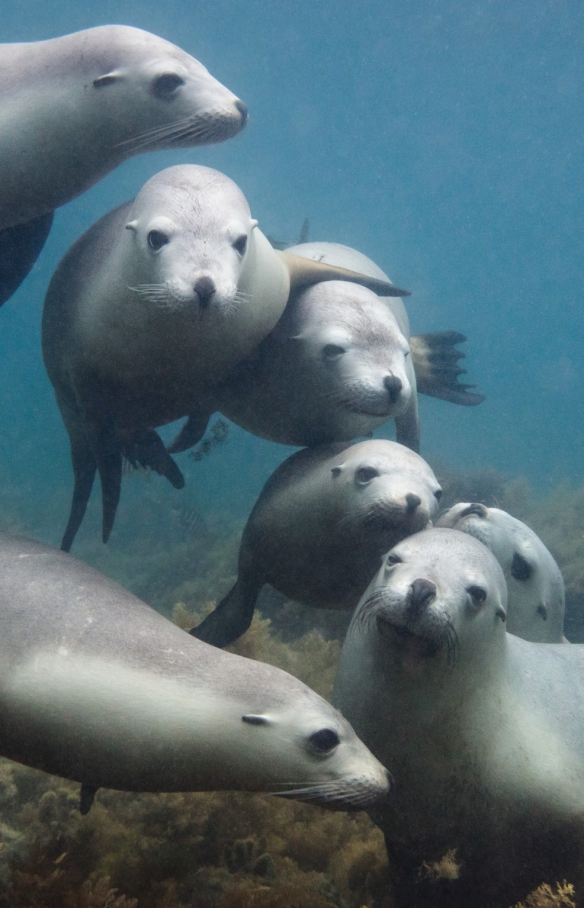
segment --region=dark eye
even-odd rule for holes
[[[434,492],[434,496],[438,502],[441,500],[443,493],[441,489],[439,489]]]
[[[376,477],[379,476],[378,470],[372,467],[361,467],[356,470],[355,477],[356,481],[363,484],[369,483],[371,481]]]
[[[511,568],[511,574],[517,581],[527,581],[532,575],[534,569],[524,557],[517,552],[514,552]]]
[[[323,347],[322,354],[325,359],[333,359],[344,354],[347,351],[341,346],[333,344],[328,344]]]
[[[159,76],[152,82],[152,93],[157,97],[164,99],[169,98],[175,92],[177,88],[184,84],[184,80],[179,76],[173,73],[167,73]]]
[[[238,239],[233,242],[233,247],[239,254],[243,256],[246,250],[247,246],[247,235],[243,234]]]
[[[483,604],[486,600],[487,596],[486,590],[484,588],[474,585],[467,588],[467,591],[473,600],[473,604],[479,605]]]
[[[403,561],[398,555],[394,554],[390,554],[387,556],[386,563],[388,565],[393,565],[401,563],[403,563]]]
[[[325,728],[314,733],[309,737],[309,741],[314,750],[323,754],[330,752],[339,745],[340,740],[336,732],[331,729]]]
[[[156,251],[160,249],[165,245],[169,243],[169,238],[163,231],[157,230],[153,230],[148,233],[147,241],[150,248]]]

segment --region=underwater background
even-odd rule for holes
[[[445,486],[445,506],[456,500],[482,500],[509,509],[539,532],[563,569],[567,590],[567,636],[584,641],[584,490],[582,486],[584,339],[582,238],[584,234],[584,6],[577,0],[318,0],[203,0],[83,0],[18,0],[0,5],[0,42],[35,41],[109,22],[133,25],[157,33],[195,56],[249,106],[249,125],[236,139],[208,148],[145,155],[129,161],[80,198],[58,211],[50,237],[32,273],[0,313],[0,529],[23,532],[58,546],[67,517],[72,484],[68,442],[39,350],[43,299],[51,274],[73,241],[102,214],[133,196],[153,173],[177,163],[203,163],[227,173],[241,187],[263,232],[293,244],[308,217],[310,238],[354,245],[378,263],[396,283],[413,291],[407,303],[413,334],[452,329],[466,333],[469,376],[487,398],[478,408],[457,407],[434,399],[421,399],[421,451]],[[353,818],[263,799],[229,795],[142,796],[101,791],[89,817],[78,816],[76,787],[5,762],[0,765],[1,906],[72,906],[170,908],[185,906],[386,906],[382,837],[362,813]],[[182,623],[224,595],[234,580],[239,534],[263,484],[291,449],[264,442],[230,426],[227,441],[200,458],[177,457],[188,484],[178,493],[161,477],[128,476],[109,545],[100,544],[98,488],[72,551]],[[281,665],[327,696],[330,690],[343,622],[287,605],[271,625],[259,618],[237,651]]]

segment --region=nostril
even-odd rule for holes
[[[420,611],[426,606],[435,598],[437,590],[436,585],[432,582],[426,579],[418,578],[411,584],[408,597],[410,608],[415,611]]]
[[[393,404],[396,401],[403,387],[402,381],[397,376],[389,375],[384,378],[384,385],[389,394],[390,399]]]
[[[202,277],[196,281],[193,288],[199,299],[199,304],[202,309],[206,308],[209,304],[212,297],[216,291],[216,287],[212,279],[208,277]]]
[[[242,101],[238,99],[235,103],[235,106],[241,115],[242,121],[244,125],[248,121],[248,110],[246,106]]]
[[[406,496],[407,509],[408,513],[412,513],[420,506],[421,502],[421,498],[413,493],[408,493]]]

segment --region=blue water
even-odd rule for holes
[[[469,376],[488,397],[478,409],[466,409],[430,399],[422,401],[422,455],[465,470],[491,466],[509,475],[523,475],[541,491],[565,478],[581,482],[584,427],[582,400],[584,180],[583,171],[584,9],[578,0],[437,0],[274,2],[270,0],[187,0],[49,3],[44,0],[25,0],[0,7],[0,41],[38,40],[113,21],[145,28],[180,44],[249,105],[250,120],[245,132],[220,146],[136,157],[57,214],[53,231],[32,275],[0,313],[0,474],[3,492],[23,515],[24,527],[59,542],[72,483],[67,438],[41,361],[39,329],[44,293],[56,264],[77,236],[106,211],[134,195],[157,170],[181,162],[205,163],[227,173],[241,186],[264,233],[295,242],[304,217],[310,218],[310,237],[354,245],[379,263],[395,282],[413,291],[408,304],[414,333],[454,328],[467,334]],[[189,483],[183,500],[245,517],[269,473],[290,451],[233,431],[229,444],[199,464],[178,457]],[[154,477],[161,509],[179,500],[165,480]]]

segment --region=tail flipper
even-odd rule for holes
[[[97,468],[96,460],[90,445],[85,437],[80,434],[76,438],[71,437],[71,453],[74,476],[74,488],[69,518],[62,540],[61,549],[68,553],[84,517],[91,492]]]
[[[458,379],[460,375],[466,374],[466,371],[458,366],[458,361],[466,355],[455,346],[466,341],[467,337],[458,332],[448,331],[414,336],[410,337],[410,348],[415,370],[418,392],[464,406],[476,406],[484,400],[486,396],[470,391],[475,385],[460,383]]]

